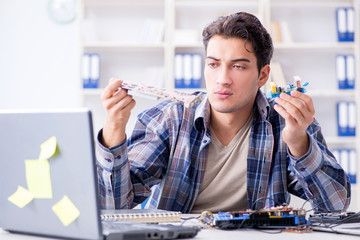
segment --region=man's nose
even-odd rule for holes
[[[217,77],[216,83],[222,85],[230,85],[232,83],[230,75],[230,70],[226,68],[222,68],[219,72],[218,76]]]

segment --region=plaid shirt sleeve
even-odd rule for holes
[[[97,170],[99,187],[99,191],[101,204],[102,209],[115,209],[115,204],[113,182],[113,176],[114,169],[122,169],[125,171],[129,171],[128,163],[124,157],[122,160],[121,156],[127,151],[126,141],[110,149],[105,148],[100,142],[99,140],[102,136],[102,130],[100,130],[96,144],[97,144],[96,148]]]
[[[169,158],[169,140],[171,127],[167,127],[175,122],[161,110],[161,104],[157,107],[152,108],[141,114],[136,123],[131,138],[117,146],[108,149],[101,145],[99,138],[102,133],[100,130],[97,142],[97,167],[99,182],[99,190],[101,201],[101,207],[104,209],[132,208],[139,204],[151,195],[151,187],[160,183],[162,177],[166,170],[167,159]]]
[[[314,207],[319,211],[346,210],[349,206],[351,198],[351,189],[349,177],[337,162],[334,157],[328,149],[320,130],[320,127],[315,120],[312,125],[307,129],[310,141],[310,147],[308,152],[300,158],[293,158],[289,152],[290,160],[290,167],[295,174],[299,185],[301,185],[305,195],[312,202]],[[293,189],[298,189],[298,187],[294,187]]]

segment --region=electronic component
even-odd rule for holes
[[[345,212],[336,211],[332,212],[326,212],[313,214],[309,216],[309,220],[311,224],[332,224],[353,223],[360,223],[360,213],[358,212]]]
[[[209,211],[203,211],[200,216],[200,220],[202,223],[206,225],[213,226],[214,219],[213,214]]]
[[[307,212],[303,209],[294,209],[290,207],[272,207],[274,208],[260,210],[256,211],[252,210],[241,211],[231,212],[219,212],[217,216],[214,217],[214,222],[216,227],[223,229],[252,228],[280,228],[297,227],[301,227],[309,224],[305,217]]]
[[[282,92],[290,95],[291,91],[295,90],[300,92],[305,93],[307,89],[303,88],[308,85],[308,82],[306,82],[302,85],[300,84],[301,80],[299,76],[294,76],[294,84],[287,84],[289,85],[285,87],[277,86],[276,85],[274,82],[270,82],[270,91],[267,95],[268,98],[272,98],[279,97]]]
[[[185,107],[187,108],[193,106],[196,102],[200,101],[200,96],[192,94],[177,91],[164,89],[165,88],[159,88],[151,86],[147,86],[142,84],[126,82],[123,82],[121,88],[123,88],[129,90],[129,94],[132,95],[143,95],[152,97],[152,99],[156,100],[160,98],[169,99],[175,101],[179,101],[183,102]]]

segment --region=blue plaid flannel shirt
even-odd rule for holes
[[[209,144],[211,140],[209,133],[210,106],[205,93],[197,93],[202,95],[202,101],[191,108],[185,109],[181,103],[172,101],[165,101],[145,111],[139,115],[132,134],[130,138],[117,146],[107,149],[97,140],[96,152],[99,188],[102,209],[132,208],[149,198],[145,208],[156,208],[189,213],[199,193],[200,187],[204,174]],[[291,194],[309,200],[314,208],[320,211],[329,210],[346,210],[350,203],[350,183],[348,175],[337,162],[327,147],[319,125],[316,120],[308,127],[307,131],[310,141],[310,147],[308,152],[300,158],[295,158],[290,155],[288,149],[281,136],[281,132],[285,123],[283,118],[273,109],[274,101],[266,99],[265,95],[259,90],[254,107],[254,116],[251,131],[247,162],[247,188],[248,208],[253,209],[259,209],[284,203],[289,203]],[[100,130],[98,140],[103,132]]]

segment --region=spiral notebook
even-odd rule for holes
[[[175,222],[181,222],[181,212],[173,211],[169,211],[158,209],[120,209],[118,210],[101,210],[101,220],[114,221],[126,221],[135,222],[152,223]]]

